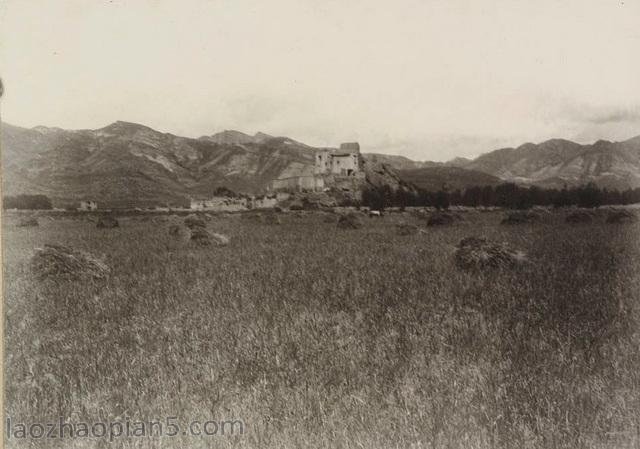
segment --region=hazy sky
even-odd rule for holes
[[[342,141],[359,140],[364,150],[400,154],[419,159],[445,160],[455,156],[470,156],[502,146],[562,137],[585,142],[601,138],[620,140],[640,134],[640,2],[636,0],[522,1],[384,0],[1,0],[0,71],[5,87],[1,119],[20,126],[46,125],[67,128],[99,128],[117,120],[139,122],[162,131],[196,137],[227,129],[285,135],[313,145],[336,145]]]

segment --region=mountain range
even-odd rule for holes
[[[139,124],[119,121],[103,128],[92,130],[67,130],[45,127],[24,128],[2,123],[1,136],[3,195],[47,194],[58,206],[89,198],[121,206],[131,205],[184,204],[189,197],[208,197],[218,187],[224,186],[238,192],[263,193],[272,179],[312,174],[316,148],[286,137],[276,137],[262,133],[251,135],[231,130],[197,138],[188,138],[160,132]],[[363,153],[363,162],[372,179],[397,186],[402,182],[433,190],[444,186],[463,189],[471,185],[494,185],[505,180],[523,184],[558,187],[594,182],[602,186],[621,189],[640,186],[640,136],[623,142],[598,141],[590,145],[583,145],[566,140],[554,139],[538,144],[527,143],[516,148],[505,148],[486,153],[472,160],[460,158],[444,163],[415,161],[401,156]]]

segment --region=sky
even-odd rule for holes
[[[623,140],[640,134],[640,0],[567,0],[467,0],[1,0],[0,5],[0,72],[5,90],[0,106],[3,121],[20,126],[54,126],[69,129],[100,128],[118,120],[141,123],[161,131],[197,138],[231,128],[252,134],[259,131],[293,138],[313,146],[335,146],[344,141],[359,141],[363,151],[398,154],[419,160],[447,160],[456,156],[471,157],[498,148],[562,137],[585,143],[599,139]]]

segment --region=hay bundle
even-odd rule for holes
[[[215,245],[218,246],[225,246],[229,244],[231,239],[227,236],[219,233],[210,233],[210,238]]]
[[[436,212],[430,216],[427,222],[427,226],[439,226],[450,225],[454,223],[456,217],[450,213]]]
[[[103,216],[98,219],[96,226],[98,228],[109,229],[119,227],[119,223],[118,220],[113,217],[109,216]]]
[[[209,246],[212,244],[211,240],[211,236],[209,232],[205,228],[199,227],[194,227],[191,232],[190,240],[199,246]]]
[[[279,216],[274,213],[270,213],[265,215],[265,220],[264,220],[266,224],[277,225],[281,224],[281,220]]]
[[[230,240],[227,236],[217,233],[209,233],[206,229],[197,227],[193,229],[191,233],[191,241],[200,246],[225,246],[229,244]]]
[[[26,217],[21,219],[17,225],[19,227],[35,227],[39,226],[39,223],[36,217]]]
[[[607,217],[606,222],[610,224],[617,224],[634,223],[638,221],[638,217],[635,212],[630,210],[624,209],[616,210],[611,211]]]
[[[516,211],[508,214],[504,217],[501,223],[507,225],[524,224],[533,223],[539,220],[540,216],[537,213],[529,211]]]
[[[508,245],[492,243],[483,237],[468,237],[461,240],[457,246],[455,257],[456,264],[459,268],[466,269],[501,268],[511,268],[525,263],[527,259],[524,252],[512,249]]]
[[[413,235],[418,233],[418,227],[414,225],[406,223],[400,223],[396,225],[396,230],[398,235],[403,236]]]
[[[340,216],[337,223],[337,227],[341,229],[358,229],[362,228],[363,224],[361,219],[359,215],[352,212],[347,214]]]
[[[253,213],[247,213],[242,215],[242,219],[244,219],[257,222],[262,222],[263,220],[263,216],[260,212],[257,212]]]
[[[328,214],[324,214],[323,222],[325,223],[329,223],[333,224],[336,223],[336,217],[334,214],[326,213]]]
[[[184,225],[188,228],[192,230],[192,231],[197,228],[202,228],[202,229],[206,228],[206,224],[204,220],[198,217],[193,215],[188,215],[184,220]]]
[[[168,231],[169,235],[173,237],[177,240],[189,240],[191,237],[191,230],[185,226],[174,224],[169,227]]]
[[[35,253],[31,261],[31,266],[32,270],[37,277],[41,279],[49,278],[78,279],[86,278],[103,279],[109,274],[110,269],[105,263],[86,252],[59,245],[51,245],[47,244],[44,248],[38,248]]]
[[[593,213],[583,210],[578,210],[571,213],[566,217],[565,221],[572,224],[591,223],[593,220]]]

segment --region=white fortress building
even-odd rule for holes
[[[339,148],[333,149],[319,149],[314,156],[313,174],[308,174],[284,178],[274,179],[269,186],[269,191],[313,191],[317,192],[326,190],[332,187],[347,189],[352,188],[354,183],[361,181],[365,176],[362,166],[359,143],[355,142],[341,144]]]
[[[360,145],[356,142],[341,144],[339,149],[335,150],[331,150],[327,149],[316,152],[315,159],[315,174],[321,175],[324,174],[330,174],[342,176],[350,176],[360,172]]]

